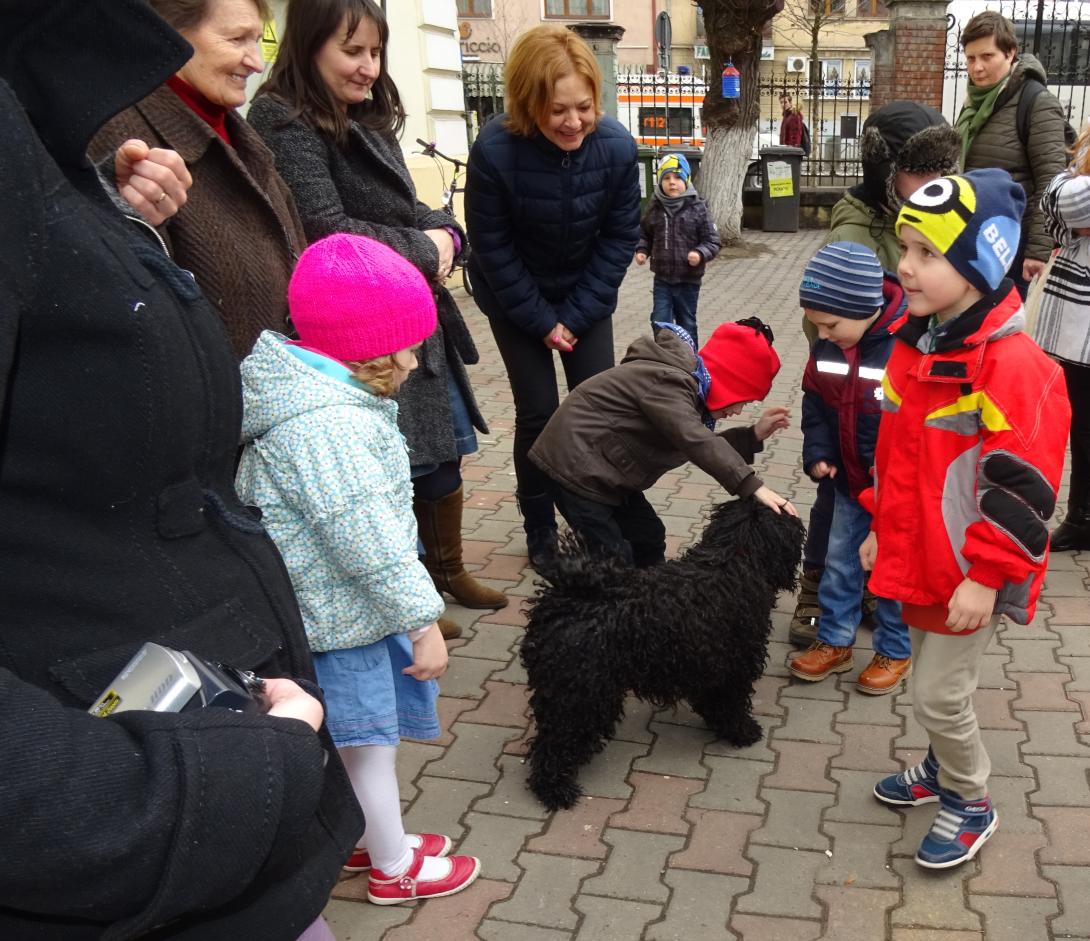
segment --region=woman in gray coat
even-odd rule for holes
[[[463,498],[459,459],[477,448],[474,428],[488,432],[474,398],[464,364],[478,362],[477,350],[455,302],[442,285],[466,237],[447,215],[420,203],[397,140],[405,116],[395,84],[387,72],[388,25],[381,9],[371,0],[293,0],[289,3],[282,45],[271,74],[252,104],[247,118],[273,151],[278,170],[292,191],[309,241],[337,232],[365,235],[387,244],[417,267],[435,286],[440,325],[418,353],[420,365],[398,393],[399,424],[409,444],[414,483],[414,505],[426,554],[425,563],[437,586],[468,608],[500,608],[507,604],[506,596],[475,581],[462,566],[461,526]],[[458,626],[444,621],[444,636],[454,636]]]

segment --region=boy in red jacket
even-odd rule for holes
[[[981,659],[1002,614],[1021,625],[1031,621],[1047,565],[1048,529],[1061,476],[1070,411],[1061,370],[1025,335],[1021,298],[1006,274],[1018,246],[1025,195],[1005,171],[986,168],[925,183],[905,204],[895,224],[903,253],[897,272],[907,296],[908,314],[890,327],[897,339],[883,378],[883,413],[876,452],[874,529],[859,552],[865,569],[874,566],[870,586],[877,595],[901,601],[912,644],[914,715],[928,733],[931,748],[921,765],[879,781],[873,793],[885,803],[901,806],[939,801],[941,810],[915,855],[919,865],[936,870],[956,866],[972,858],[997,827],[998,818],[986,791],[991,762],[983,747],[971,697],[977,685]]]

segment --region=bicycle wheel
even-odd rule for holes
[[[474,293],[468,266],[468,262],[470,257],[470,248],[467,246],[463,252],[461,264],[461,274],[463,287],[467,295],[472,297]]]

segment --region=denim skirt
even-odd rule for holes
[[[431,739],[441,735],[437,712],[438,683],[434,680],[421,681],[400,672],[412,664],[412,644],[407,634],[394,634],[366,646],[313,653],[316,676],[326,698],[326,721],[335,744],[339,747],[367,745],[397,745],[401,737]]]

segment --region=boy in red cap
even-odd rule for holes
[[[715,433],[715,420],[739,414],[746,403],[765,399],[780,365],[770,328],[755,318],[719,325],[698,355],[690,334],[673,323],[632,343],[620,364],[581,383],[559,406],[530,452],[530,458],[552,479],[554,500],[571,527],[592,547],[616,553],[641,568],[665,559],[665,527],[643,494],[665,473],[690,460],[715,479],[732,495],[753,497],[774,509],[798,516],[794,506],[762,483],[749,465],[765,439],[788,424],[789,412],[784,406],[766,409],[755,424]]]

